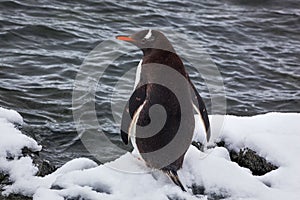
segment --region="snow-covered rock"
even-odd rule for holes
[[[223,128],[215,140],[222,140],[229,144],[229,149],[237,150],[249,147],[270,162],[280,167],[262,176],[254,176],[249,169],[241,167],[237,164],[231,161],[228,151],[222,147],[217,147],[201,152],[192,145],[187,152],[182,169],[178,173],[182,182],[188,188],[188,192],[183,192],[162,173],[156,170],[149,170],[144,163],[131,153],[127,153],[114,161],[98,166],[95,162],[85,158],[81,158],[70,161],[54,172],[44,177],[35,176],[37,170],[29,157],[20,157],[20,150],[25,146],[34,150],[42,149],[34,140],[22,134],[13,126],[14,118],[12,112],[1,109],[0,114],[0,172],[8,173],[12,184],[4,188],[3,195],[14,193],[30,196],[37,200],[43,199],[60,200],[68,198],[97,199],[113,200],[118,199],[129,199],[133,200],[148,199],[164,200],[173,199],[212,199],[216,197],[222,197],[226,199],[256,199],[260,200],[283,199],[296,200],[300,199],[300,159],[299,155],[300,151],[300,114],[292,113],[271,113],[250,117],[225,116]],[[197,195],[193,194],[195,185],[203,190]],[[8,154],[15,157],[11,160],[6,159]],[[4,116],[8,113],[9,119]],[[212,121],[218,118],[211,117]]]

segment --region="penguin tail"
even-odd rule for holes
[[[168,170],[164,172],[166,173],[166,174],[174,183],[175,184],[181,188],[182,190],[182,191],[186,192],[186,191],[180,180],[176,171],[172,170]]]
[[[199,151],[204,152],[204,147],[205,145],[200,142],[194,141],[193,140],[191,144],[196,147]]]

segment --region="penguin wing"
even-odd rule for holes
[[[128,139],[130,134],[129,130],[130,131],[134,119],[136,115],[138,110],[140,107],[144,102],[146,98],[146,89],[147,85],[146,84],[144,85],[139,87],[138,85],[127,103],[123,112],[121,124],[121,135],[122,141],[127,145],[128,143]]]
[[[206,107],[200,95],[195,87],[191,81],[189,81],[191,85],[193,91],[192,93],[192,97],[193,105],[194,109],[198,115],[199,115],[202,120],[203,123],[205,127],[206,133],[206,138],[208,142],[210,138],[210,124]],[[196,120],[196,122],[198,121],[199,123],[199,120]],[[195,126],[197,126],[196,123]]]

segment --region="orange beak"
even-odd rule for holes
[[[116,39],[124,41],[131,42],[136,41],[129,36],[117,36]]]

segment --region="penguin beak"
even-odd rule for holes
[[[116,39],[129,42],[134,42],[135,40],[129,36],[117,36]]]

